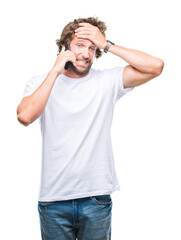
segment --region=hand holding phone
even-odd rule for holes
[[[76,59],[75,55],[71,50],[70,52],[70,48],[68,45],[67,47],[63,45],[59,47],[60,51],[60,52],[61,53],[57,54],[57,58],[53,67],[53,69],[58,75],[63,73],[69,68],[71,64],[75,66],[76,64]]]
[[[68,68],[72,63],[73,62],[69,61],[67,62],[66,63],[64,68],[65,68],[66,71]],[[68,44],[65,48],[65,50],[70,50],[71,52],[70,47]],[[62,48],[62,45],[60,45],[59,49],[61,52]]]

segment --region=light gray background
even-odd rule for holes
[[[180,139],[181,134],[180,97],[180,48],[181,38],[179,34],[181,18],[179,1],[169,1],[157,0],[147,1],[143,0],[109,1],[60,1],[56,0],[48,1],[38,0],[24,1],[20,0],[14,1],[13,0],[1,2],[0,7],[1,42],[0,47],[1,75],[1,91],[0,98],[1,110],[0,139],[1,143],[0,160],[0,186],[1,202],[0,206],[1,224],[0,238],[4,240],[14,239],[25,240],[40,239],[39,221],[37,207],[37,200],[39,188],[41,160],[41,137],[38,120],[26,128],[16,120],[16,109],[21,99],[24,88],[27,82],[32,76],[50,71],[54,64],[57,52],[55,41],[60,35],[62,28],[70,21],[79,17],[97,16],[108,25],[107,38],[119,45],[126,47],[143,51],[163,59],[165,63],[163,74],[146,84],[136,88],[118,101],[115,108],[112,129],[112,138],[116,169],[121,190],[112,194],[113,203],[112,240],[131,240],[135,239],[144,240],[181,240],[181,179],[180,172],[181,168]],[[128,64],[121,59],[109,53],[94,63],[93,67],[103,69]]]

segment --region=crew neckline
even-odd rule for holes
[[[88,75],[85,76],[80,78],[71,78],[63,74],[60,75],[63,80],[75,82],[76,81],[83,81],[87,80],[92,76],[95,71],[96,70],[91,68],[89,71]]]

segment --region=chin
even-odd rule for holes
[[[72,64],[70,67],[70,69],[74,71],[76,74],[81,75],[81,76],[86,74],[89,73],[89,72],[91,68],[92,64],[90,64],[87,68],[83,68],[79,67],[78,68],[76,67]]]

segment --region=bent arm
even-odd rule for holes
[[[24,97],[21,102],[18,106],[17,111],[17,118],[19,122],[26,126],[27,126],[33,122],[40,116],[43,111],[45,107],[52,89],[56,79],[58,75],[57,71],[51,70],[48,74],[46,78],[36,91],[35,91],[29,96]]]
[[[113,45],[109,48],[109,52],[116,55],[124,60],[129,64],[125,69],[123,75],[123,80],[124,88],[129,88],[138,86],[160,75],[162,71],[164,66],[164,61],[156,57],[154,57],[146,53],[137,50],[131,49],[115,45]]]
[[[17,117],[19,122],[26,126],[27,126],[37,119],[40,116],[44,109],[47,103],[50,94],[56,80],[59,75],[65,72],[65,71],[64,67],[67,61],[72,61],[72,62],[76,67],[75,55],[70,51],[65,51],[65,47],[64,45],[61,51],[58,55],[56,61],[52,69],[48,74],[46,78],[36,91],[35,91],[29,96],[24,97],[19,105],[17,109]]]
[[[130,88],[141,85],[142,84],[161,74],[164,64],[162,60],[158,58],[152,56],[146,53],[136,50],[130,49],[123,47],[115,45],[111,45],[111,46],[108,51],[115,55],[122,58],[124,60],[129,64],[125,69],[123,75],[123,82],[124,88]],[[80,23],[78,29],[76,29],[75,34],[77,37],[90,39],[98,48],[103,49],[105,48],[107,42],[105,38],[98,28],[88,23]]]

